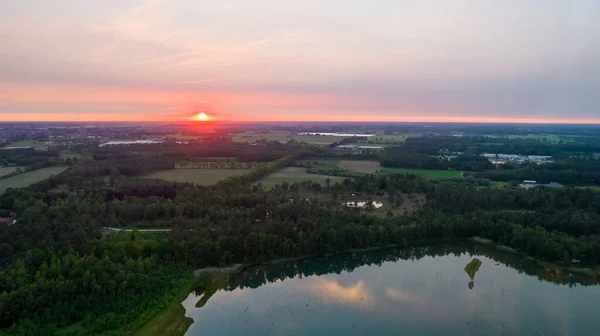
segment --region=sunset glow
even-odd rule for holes
[[[213,120],[213,118],[206,114],[207,113],[202,112],[200,113],[199,113],[195,116],[191,120],[203,122]]]
[[[185,0],[134,0],[123,2],[96,2],[83,6],[67,1],[10,1],[0,12],[0,121],[34,120],[39,121],[262,121],[400,121],[543,122],[598,123],[600,74],[598,41],[600,37],[600,1],[578,0],[550,3],[513,0],[493,2],[441,0],[388,2],[354,2],[342,13],[337,2],[330,0],[309,0],[298,2],[260,1],[251,5],[244,1],[201,3]],[[195,20],[208,15],[212,20]]]

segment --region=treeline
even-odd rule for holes
[[[450,240],[481,236],[540,259],[568,264],[573,255],[587,265],[600,263],[600,243],[599,228],[600,194],[591,190],[538,188],[527,190],[482,188],[473,183],[433,181],[405,174],[365,175],[319,186],[305,182],[280,185],[268,190],[251,183],[292,163],[304,153],[299,150],[240,176],[232,177],[210,187],[148,181],[146,193],[136,187],[142,181],[121,179],[110,188],[84,188],[76,192],[46,192],[46,185],[38,184],[26,189],[10,190],[0,196],[0,209],[18,214],[20,223],[0,230],[0,255],[5,266],[0,273],[0,324],[10,335],[57,334],[57,329],[82,321],[75,334],[123,334],[165,305],[168,297],[188,279],[191,268],[239,263],[254,263],[273,259],[319,255],[353,249],[413,244],[417,242]],[[374,216],[366,210],[342,206],[347,195],[378,196],[390,199],[406,193],[423,193],[428,201],[419,210],[402,216]],[[172,232],[148,234],[121,232],[102,239],[102,227],[140,226],[170,228]],[[164,194],[150,193],[162,189]]]
[[[447,244],[441,243],[399,247],[360,253],[343,254],[327,257],[328,263],[324,263],[322,258],[311,258],[299,260],[277,265],[271,265],[264,267],[251,267],[233,279],[224,289],[229,291],[244,287],[257,288],[269,283],[275,283],[295,278],[317,275],[338,274],[345,272],[351,273],[356,269],[364,266],[381,265],[385,263],[403,260],[419,260],[426,257],[442,257],[451,254],[457,255],[479,253],[494,261],[543,280],[559,284],[570,285],[598,285],[597,281],[587,278],[570,276],[564,273],[544,272],[538,272],[539,268],[533,262],[529,264],[523,261],[521,256],[507,253],[488,246],[482,246],[452,242]]]
[[[415,152],[402,147],[390,147],[382,151],[380,162],[383,167],[391,167],[415,169],[457,170],[458,171],[485,171],[494,167],[486,157],[476,155],[462,154],[450,157],[436,156],[429,154]]]
[[[240,162],[271,162],[303,147],[299,144],[284,144],[277,142],[267,142],[254,146],[247,143],[237,143],[222,139],[216,139],[211,141],[195,142],[191,142],[188,144],[180,144],[169,142],[157,144],[129,145],[125,147],[121,146],[100,147],[93,150],[93,158],[98,161],[113,160],[118,160],[142,155],[147,156],[162,157],[173,160],[193,160],[206,157],[214,159],[217,158],[234,158]]]
[[[514,181],[533,180],[544,183],[555,182],[566,184],[585,185],[600,185],[600,171],[583,171],[580,169],[569,169],[561,170],[555,169],[551,166],[547,167],[544,163],[543,165],[527,165],[513,169],[501,169],[476,172],[472,175],[477,178],[482,178],[497,181],[505,182]]]
[[[55,149],[49,149],[46,151],[37,151],[31,148],[25,148],[21,149],[0,149],[0,166],[13,165],[20,166],[24,166],[23,171],[27,170],[27,171],[55,165],[63,164],[66,162],[60,158],[59,151]]]

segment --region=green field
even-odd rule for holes
[[[178,182],[182,183],[185,182],[203,185],[212,185],[230,176],[247,174],[252,170],[240,169],[172,169],[156,172],[145,176],[145,178],[160,179],[172,182]]]
[[[423,134],[415,133],[402,133],[404,134],[390,135],[382,134],[378,134],[372,137],[369,137],[367,141],[361,141],[361,143],[366,144],[384,144],[391,143],[404,142],[408,138],[415,137],[419,137]]]
[[[182,288],[178,294],[167,307],[162,310],[148,321],[142,328],[134,332],[132,335],[137,336],[179,335],[184,335],[187,330],[193,322],[193,319],[185,317],[185,309],[181,303],[189,294],[193,288],[191,280],[190,283]]]
[[[293,183],[300,183],[306,181],[311,181],[316,183],[325,184],[325,180],[329,178],[332,184],[337,181],[340,182],[344,179],[341,177],[331,176],[307,173],[305,168],[293,167],[288,167],[283,169],[268,176],[260,181],[261,184],[268,188],[269,188],[277,184],[280,184],[284,182]]]
[[[232,138],[234,142],[255,142],[264,139],[268,141],[288,142],[293,139],[298,142],[304,142],[312,144],[326,145],[341,141],[345,137],[332,136],[310,135],[293,135],[288,132],[279,132],[275,133],[242,133],[232,134]]]
[[[11,143],[6,147],[32,147],[36,150],[47,150],[49,146],[49,145],[43,142],[41,142],[33,140],[23,140],[25,141],[20,141],[12,143]]]
[[[438,170],[416,169],[394,168],[383,168],[382,171],[389,173],[399,173],[419,175],[429,178],[449,179],[450,178],[461,178],[461,171],[443,170]]]
[[[56,175],[67,169],[67,167],[60,167],[56,166],[54,167],[50,167],[44,168],[21,174],[0,180],[0,194],[4,193],[8,188],[22,188],[43,180],[51,176],[52,175]]]
[[[4,167],[0,168],[0,177],[7,175],[13,172],[18,168],[24,169],[27,167],[20,166],[18,167]]]
[[[340,161],[338,166],[343,169],[350,171],[364,173],[369,174],[373,174],[382,169],[378,161],[372,161],[350,160],[344,160]]]

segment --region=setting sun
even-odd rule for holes
[[[196,121],[209,121],[213,119],[213,118],[206,114],[207,113],[202,112],[193,117],[192,119]]]

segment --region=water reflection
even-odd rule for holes
[[[589,286],[593,281],[580,277],[557,273],[549,276],[534,263],[518,256],[475,245],[441,245],[429,247],[399,249],[339,256],[294,262],[278,266],[251,269],[231,283],[226,290],[217,292],[200,310],[194,307],[197,297],[190,297],[184,303],[188,315],[196,320],[186,335],[341,335],[364,334],[389,335],[593,335],[600,325],[595,316],[595,308],[600,297],[600,286]],[[471,279],[477,277],[471,289],[465,288],[465,270]],[[475,256],[480,262],[479,267],[468,268],[464,266],[473,263]]]

